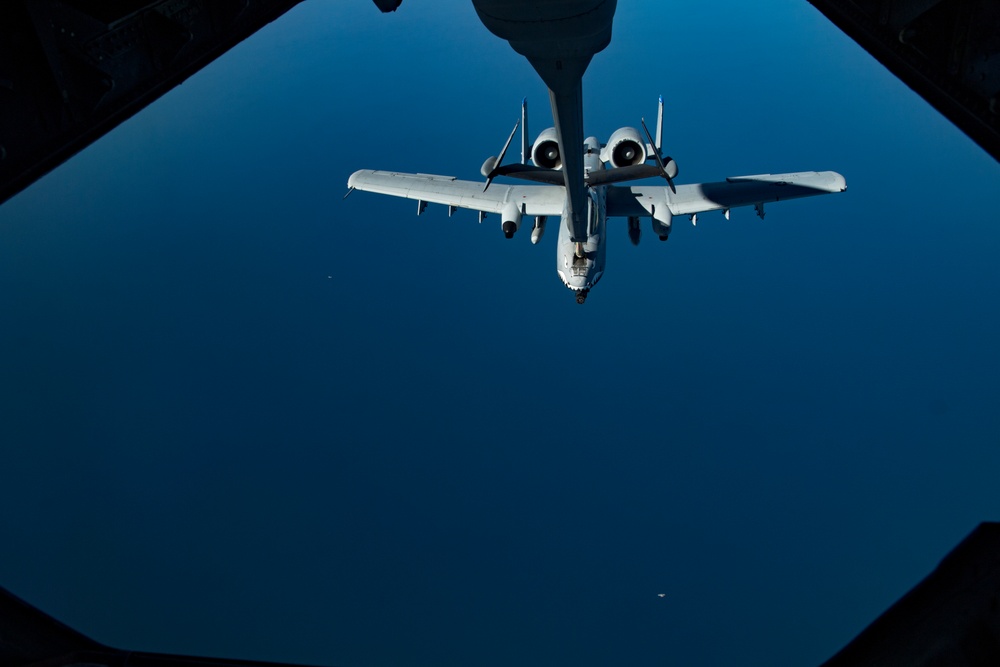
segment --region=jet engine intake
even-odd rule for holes
[[[562,160],[556,133],[555,128],[546,128],[536,139],[532,147],[531,156],[532,162],[537,166],[549,169],[561,169],[562,165]]]
[[[614,132],[602,152],[601,159],[616,168],[643,164],[647,158],[646,146],[636,129],[631,127],[623,127]]]

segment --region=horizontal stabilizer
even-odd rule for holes
[[[640,164],[628,166],[601,170],[587,173],[585,179],[589,186],[599,186],[661,176],[661,170],[655,165]],[[491,172],[491,176],[504,176],[554,185],[564,185],[564,173],[560,170],[544,168],[533,165],[511,164],[496,168]]]
[[[553,185],[564,185],[564,180],[563,171],[541,167],[535,165],[521,164],[510,164],[494,169],[490,176],[506,176]]]
[[[662,172],[657,165],[643,164],[634,165],[607,169],[588,173],[586,177],[587,183],[592,186],[598,186],[660,176]]]

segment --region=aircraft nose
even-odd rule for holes
[[[560,269],[558,272],[559,277],[565,286],[571,290],[578,291],[590,288],[590,286],[586,276],[573,275],[568,271]]]

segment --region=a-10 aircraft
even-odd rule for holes
[[[349,193],[355,189],[417,200],[417,214],[422,213],[429,202],[448,206],[449,217],[459,207],[478,211],[480,223],[489,214],[499,214],[504,237],[512,238],[522,225],[523,217],[532,216],[531,243],[539,242],[550,216],[560,216],[557,246],[556,270],[563,283],[576,294],[577,303],[584,303],[589,292],[603,276],[606,266],[607,218],[626,218],[632,244],[640,242],[640,218],[649,216],[654,234],[661,240],[668,239],[674,216],[689,216],[693,223],[701,213],[721,210],[728,220],[732,208],[753,205],[762,219],[765,203],[843,191],[847,188],[844,176],[832,171],[739,176],[714,183],[675,185],[673,181],[679,171],[673,159],[661,155],[663,120],[663,101],[660,97],[655,141],[642,121],[645,140],[634,127],[623,127],[614,132],[605,145],[590,136],[582,143],[584,207],[577,207],[583,215],[573,215],[563,164],[564,155],[554,127],[544,130],[528,148],[526,101],[522,103],[522,116],[498,157],[489,157],[480,169],[486,183],[460,180],[449,176],[361,170],[349,176]],[[502,160],[520,124],[522,132],[521,164],[502,165]],[[498,175],[532,181],[541,185],[499,185],[492,182]],[[659,176],[667,185],[620,185],[616,184]]]

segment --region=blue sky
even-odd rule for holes
[[[763,222],[746,209],[677,224],[669,243],[628,244],[624,223],[610,237],[607,274],[582,308],[554,275],[554,234],[532,247],[525,235],[505,242],[497,221],[431,207],[416,219],[414,203],[357,193],[342,201],[348,174],[361,167],[476,177],[484,157],[498,152],[527,95],[533,134],[551,122],[544,88],[525,61],[480,25],[469,2],[408,2],[386,17],[369,3],[308,0],[0,208],[0,434],[5,482],[0,487],[0,584],[101,642],[144,650],[357,667],[541,664],[815,665],[825,660],[928,572],[977,523],[1000,515],[995,472],[1000,465],[999,234],[993,202],[1000,166],[804,2],[620,3],[611,46],[595,58],[584,81],[587,131],[601,138],[654,113],[657,94],[667,101],[666,143],[685,183],[763,172],[832,168],[847,176],[847,194],[771,205]]]

